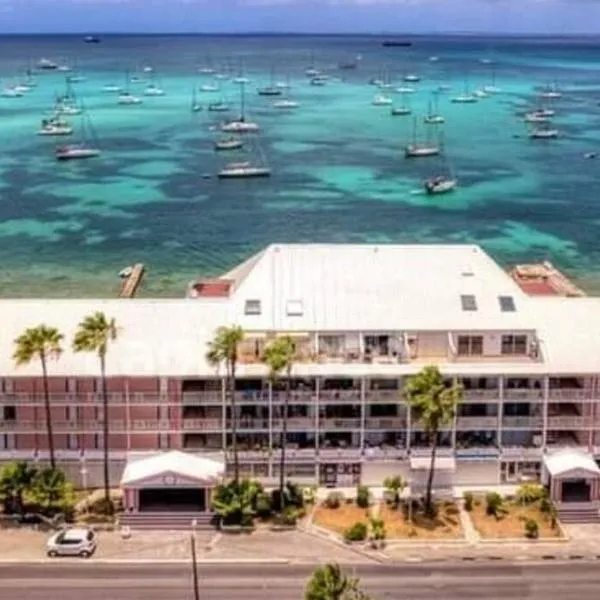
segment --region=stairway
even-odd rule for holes
[[[577,524],[600,523],[600,513],[597,508],[591,507],[578,507],[574,508],[560,508],[558,514],[560,522],[566,524]]]
[[[126,526],[133,530],[190,530],[192,526],[192,522],[196,520],[196,529],[201,530],[210,530],[214,528],[214,516],[210,513],[180,512],[141,512],[137,513],[125,513],[120,516],[119,523],[121,527]]]

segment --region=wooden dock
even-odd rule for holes
[[[122,277],[119,296],[121,298],[134,298],[143,280],[145,273],[145,267],[143,263],[136,263],[131,268],[130,272],[126,277]]]

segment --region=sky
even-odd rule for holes
[[[600,34],[600,0],[0,0],[0,33],[117,32],[138,33],[187,32],[255,32],[259,31],[282,32],[351,33],[408,32],[413,33],[468,32],[574,34]]]

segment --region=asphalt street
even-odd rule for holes
[[[540,565],[478,564],[387,565],[371,564],[349,567],[347,571],[360,577],[363,588],[377,599],[434,600],[468,600],[472,599],[509,600],[598,600],[600,592],[600,565],[593,563],[553,563]],[[0,600],[193,600],[191,567],[179,564],[94,564],[93,560],[80,563],[58,560],[50,564],[0,564]],[[298,565],[213,565],[199,566],[200,596],[201,600],[265,600],[299,600],[312,568]]]

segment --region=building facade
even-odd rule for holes
[[[48,460],[41,377],[37,364],[17,368],[11,363],[12,343],[22,330],[42,322],[60,328],[67,342],[84,315],[100,309],[118,322],[119,336],[107,355],[111,473],[118,484],[128,457],[178,449],[226,462],[230,460],[232,412],[226,395],[224,373],[205,363],[206,346],[219,325],[240,324],[247,334],[240,348],[236,396],[240,460],[243,472],[270,482],[278,478],[284,395],[283,386],[271,383],[261,357],[270,341],[283,334],[295,337],[297,354],[293,368],[286,443],[288,475],[296,480],[332,486],[379,485],[387,475],[409,474],[409,458],[429,455],[429,439],[402,395],[406,380],[426,365],[436,364],[448,379],[462,384],[465,391],[455,419],[439,435],[440,455],[455,458],[454,485],[479,485],[539,480],[545,456],[568,447],[600,459],[600,299],[543,297],[528,295],[479,248],[471,246],[272,245],[221,278],[192,284],[188,298],[180,300],[146,300],[0,301],[8,325],[0,340],[0,460]],[[75,355],[66,347],[63,356],[49,366],[54,437],[59,461],[83,488],[98,485],[101,479],[103,409],[96,357]]]

